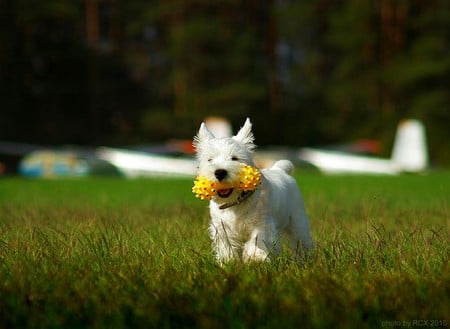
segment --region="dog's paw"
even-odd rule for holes
[[[270,261],[269,253],[266,250],[262,249],[257,246],[253,245],[253,246],[246,245],[243,251],[242,259],[245,262],[259,261],[257,262],[265,261]]]

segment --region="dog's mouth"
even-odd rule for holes
[[[232,194],[233,190],[233,188],[229,188],[227,189],[223,189],[217,190],[217,192],[218,196],[222,198],[226,198],[230,196]]]

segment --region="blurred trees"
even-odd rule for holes
[[[272,7],[255,2],[225,1],[161,1],[153,1],[152,6],[142,11],[143,4],[134,3],[132,8],[126,4],[123,9],[134,21],[126,32],[128,36],[136,39],[147,38],[148,46],[153,49],[145,55],[151,57],[147,64],[152,92],[158,99],[144,115],[142,123],[144,130],[155,132],[159,135],[165,133],[159,130],[168,128],[160,125],[161,120],[165,117],[169,120],[181,121],[177,129],[187,128],[185,133],[191,135],[198,127],[198,123],[208,115],[220,115],[239,120],[246,115],[252,114],[258,115],[258,109],[267,110],[269,97],[268,72],[270,68],[265,47],[266,25],[269,15],[273,13]],[[124,56],[134,56],[129,53]]]
[[[412,117],[422,119],[426,124],[435,156],[440,152],[440,156],[449,157],[443,153],[448,146],[448,129],[443,122],[450,122],[449,76],[450,60],[449,54],[450,7],[448,1],[401,1],[387,0],[373,1],[348,0],[344,1],[323,0],[294,2],[281,7],[280,24],[283,29],[281,41],[286,43],[285,48],[289,49],[290,65],[286,70],[287,80],[284,90],[289,103],[285,108],[302,106],[302,102],[310,107],[311,115],[301,117],[313,120],[313,128],[321,130],[324,140],[343,140],[360,136],[381,136],[385,141],[391,141],[396,124],[401,118]]]
[[[343,141],[358,137],[378,136],[383,138],[388,149],[398,120],[404,117],[414,117],[424,120],[428,129],[434,159],[450,162],[448,148],[449,98],[449,58],[450,4],[444,0],[333,0],[277,1],[139,0],[132,1],[114,0],[0,0],[0,104],[1,108],[0,139],[53,143],[122,144],[191,137],[205,115],[227,116],[237,128],[246,116],[252,116],[259,144],[272,143],[300,145]]]

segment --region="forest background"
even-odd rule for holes
[[[362,137],[377,137],[383,142],[385,154],[389,154],[395,128],[400,118],[411,117],[423,120],[426,125],[432,161],[440,165],[449,165],[450,81],[449,68],[450,0],[308,0],[300,1],[278,0],[257,1],[159,0],[0,0],[0,140],[53,144],[110,145],[148,144],[174,138],[191,138],[207,115],[227,117],[237,129],[246,116],[251,116],[259,145],[278,144],[297,146],[343,142]]]

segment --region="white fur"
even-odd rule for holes
[[[216,195],[210,202],[211,223],[209,229],[215,255],[219,262],[223,263],[232,259],[253,260],[267,260],[280,253],[280,232],[287,235],[290,247],[295,255],[302,254],[310,249],[313,244],[310,234],[310,228],[300,191],[294,178],[289,175],[293,169],[293,164],[287,160],[280,160],[270,168],[261,170],[262,176],[262,182],[255,192],[244,200],[225,209],[219,208],[225,204],[235,203],[241,195],[241,191],[235,189],[226,199]],[[194,139],[194,144],[199,162],[199,175],[203,176],[214,182],[218,180],[215,174],[216,170],[226,170],[227,174],[223,181],[235,181],[243,164],[254,165],[252,158],[252,152],[255,147],[249,118],[236,135],[230,138],[215,138],[203,123]]]

